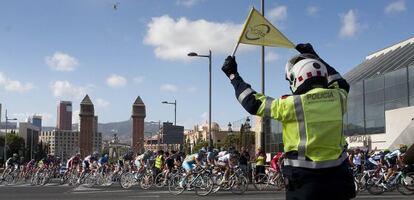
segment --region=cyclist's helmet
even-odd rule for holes
[[[407,149],[408,148],[406,144],[400,144],[400,149],[399,147],[400,151],[400,152],[404,153]]]
[[[18,154],[17,153],[13,153],[13,157],[16,158],[18,157]]]

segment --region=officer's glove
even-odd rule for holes
[[[328,75],[338,74],[337,73],[337,71],[331,66],[321,58],[319,56],[315,51],[310,43],[301,44],[297,44],[294,48],[302,54],[310,54],[315,56],[326,66],[328,71]]]
[[[304,43],[306,44],[300,43],[302,44],[297,44],[294,48],[302,54],[311,54],[317,57],[319,57],[317,53],[314,50],[311,44],[309,43]]]
[[[225,60],[225,61],[222,67],[222,70],[226,75],[229,79],[232,74],[234,75],[238,74],[237,69],[237,64],[234,56],[228,56]]]

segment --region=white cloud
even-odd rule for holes
[[[2,87],[7,91],[13,92],[17,92],[21,93],[26,92],[34,88],[34,85],[31,83],[21,83],[20,81],[14,80],[13,80],[9,78],[1,72],[0,73],[0,87]]]
[[[204,0],[178,0],[175,2],[179,5],[183,5],[187,7],[190,7]]]
[[[166,15],[159,17],[154,17],[148,25],[147,33],[144,39],[144,43],[155,47],[154,53],[159,58],[169,60],[187,60],[190,58],[186,55],[190,52],[195,51],[200,53],[204,53],[211,49],[214,54],[229,54],[232,50],[242,29],[242,24],[222,23],[210,22],[202,19],[193,21],[183,17],[176,20]]]
[[[166,92],[176,92],[178,91],[178,87],[176,85],[170,84],[164,84],[160,86],[160,90]]]
[[[397,0],[399,1],[395,1],[387,5],[385,9],[385,13],[390,14],[402,12],[406,10],[406,8],[405,1],[403,0]]]
[[[273,22],[277,23],[278,24],[283,21],[287,19],[287,14],[288,16],[287,10],[287,6],[278,6],[270,10],[267,14],[268,18]]]
[[[319,12],[319,8],[315,6],[308,6],[307,9],[307,14],[310,16],[314,16]]]
[[[100,107],[104,108],[109,106],[110,104],[109,102],[101,98],[97,98],[96,101],[95,105],[98,107]]]
[[[48,66],[53,70],[60,71],[73,71],[78,65],[78,61],[76,58],[69,55],[65,53],[57,51],[58,52],[55,52],[53,56],[49,56],[45,57],[45,61]]]
[[[126,86],[127,82],[127,79],[122,76],[115,74],[110,75],[107,79],[106,82],[109,87],[116,88],[120,88]]]
[[[341,16],[342,24],[339,35],[343,38],[350,38],[354,37],[361,27],[360,23],[357,21],[357,17],[354,10],[350,9],[345,15]]]
[[[141,76],[133,78],[133,82],[136,84],[140,84],[144,82],[145,78],[144,76]]]
[[[68,100],[74,99],[78,100],[84,97],[86,94],[89,88],[94,87],[90,85],[88,86],[76,86],[72,85],[69,81],[63,80],[65,81],[57,81],[53,82],[50,86],[54,96],[61,99],[70,99]]]
[[[265,62],[271,62],[275,61],[279,59],[279,55],[273,51],[267,51],[265,57]]]

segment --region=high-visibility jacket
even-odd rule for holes
[[[346,110],[347,100],[347,92],[339,88],[315,88],[302,95],[296,95],[273,99],[258,93],[255,94],[255,98],[262,102],[257,112],[259,116],[272,118],[281,122],[283,127],[283,140],[285,152],[297,151],[298,155],[298,159],[285,159],[285,164],[298,167],[313,168],[324,168],[337,166],[343,162],[346,158],[344,147],[346,143],[343,133],[343,116]]]
[[[346,142],[343,133],[343,116],[347,108],[347,97],[349,90],[349,84],[340,75],[335,69],[326,64],[328,71],[328,88],[319,87],[311,89],[304,94],[288,96],[276,99],[271,98],[258,93],[252,89],[250,85],[243,80],[238,73],[230,77],[231,82],[235,90],[236,97],[245,109],[251,114],[274,119],[280,121],[283,127],[283,136],[284,150],[286,154],[284,161],[285,165],[315,169],[339,166],[347,157],[345,150]]]
[[[160,169],[161,169],[162,165],[162,160],[163,156],[162,155],[158,155],[155,160],[155,168]]]

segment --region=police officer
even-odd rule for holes
[[[346,149],[347,145],[342,131],[343,115],[346,111],[347,97],[349,90],[349,85],[334,68],[330,66],[319,57],[310,44],[300,44],[295,47],[300,53],[289,60],[285,68],[285,77],[289,82],[292,95],[286,96],[276,99],[265,96],[253,90],[249,84],[244,81],[238,72],[235,57],[228,56],[223,65],[222,70],[230,80],[235,90],[236,97],[243,107],[251,114],[280,121],[283,126],[283,141],[286,154],[283,171],[287,186],[286,199],[349,199],[355,197],[355,188],[347,159]]]

